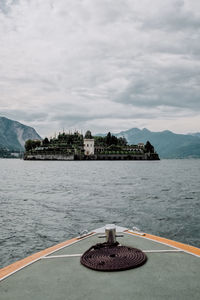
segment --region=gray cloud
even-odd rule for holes
[[[122,102],[132,104],[139,107],[143,106],[148,108],[151,107],[161,106],[166,106],[189,109],[193,110],[200,109],[200,78],[199,69],[194,66],[192,68],[190,67],[175,66],[168,68],[161,68],[157,67],[157,69],[146,70],[144,69],[144,73],[139,76],[134,76],[130,82],[127,88],[120,94],[116,97],[115,101]]]
[[[43,134],[49,134],[62,128],[73,127],[86,128],[91,125],[95,131],[101,131],[109,127],[113,130],[124,129],[134,126],[145,126],[151,129],[163,129],[163,127],[172,126],[170,120],[177,120],[175,126],[181,131],[200,131],[199,125],[195,123],[200,106],[200,62],[199,58],[200,48],[199,40],[200,34],[200,3],[196,0],[169,0],[165,2],[158,0],[122,0],[62,0],[58,1],[48,0],[39,2],[32,0],[6,1],[0,0],[0,106],[0,112],[6,116],[34,126]]]
[[[18,4],[19,0],[9,0],[11,1],[5,0],[0,0],[0,11],[2,11],[2,13],[7,14],[10,12],[13,5]]]
[[[39,122],[43,120],[48,117],[48,115],[47,113],[37,112],[29,112],[25,109],[22,108],[21,110],[17,109],[18,110],[6,110],[8,109],[2,110],[0,111],[0,115],[2,116],[6,115],[9,118],[15,120],[22,120],[27,123],[28,122],[32,123],[37,122]]]

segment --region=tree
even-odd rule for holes
[[[112,135],[111,136],[111,145],[117,145],[118,143],[118,138],[116,136]]]
[[[44,137],[46,138],[42,141],[43,145],[48,145],[50,143],[47,137]]]
[[[111,144],[112,139],[111,134],[109,131],[106,137],[106,143],[107,145],[111,145],[112,143]]]
[[[120,137],[118,140],[119,145],[126,146],[127,145],[127,141],[125,137]]]
[[[26,141],[25,144],[25,150],[28,151],[40,146],[41,145],[41,141],[39,140],[30,140],[30,139]]]
[[[146,151],[152,153],[154,153],[154,148],[149,141],[147,141],[145,147]]]

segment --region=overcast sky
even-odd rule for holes
[[[194,0],[37,0],[0,0],[0,116],[4,116],[34,127],[41,136],[50,136],[64,129],[90,129],[93,133],[110,131],[117,132],[135,127],[141,128],[145,127],[154,131],[159,131],[167,129],[180,133],[195,132],[200,132],[200,0]]]

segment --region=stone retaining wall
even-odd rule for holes
[[[57,154],[27,154],[26,156],[25,154],[24,160],[56,160],[73,161],[74,159],[74,155]]]

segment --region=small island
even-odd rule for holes
[[[145,145],[143,142],[136,145],[129,145],[124,137],[117,137],[113,135],[109,132],[106,136],[92,136],[91,131],[86,132],[85,136],[77,131],[76,131],[72,133],[59,133],[57,137],[51,138],[50,139],[46,138],[41,141],[39,140],[26,140],[25,147],[24,160],[65,160],[69,161],[76,160],[159,160],[159,155],[155,152],[154,148],[148,140]]]

